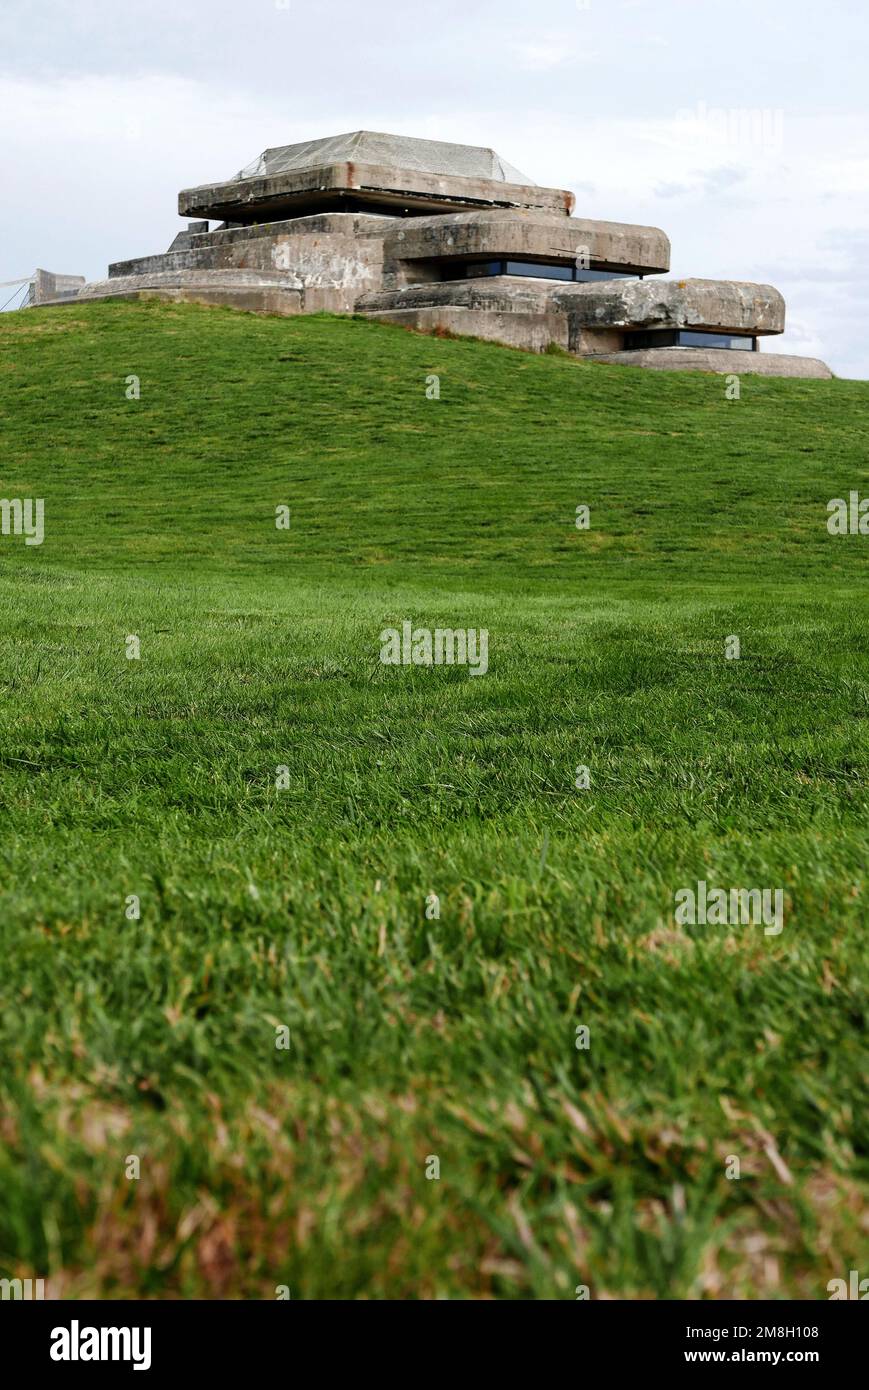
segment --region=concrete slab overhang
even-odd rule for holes
[[[630,349],[627,343],[631,330],[680,328],[753,336],[784,331],[784,301],[771,286],[734,282],[605,281],[571,285],[525,276],[494,276],[413,284],[364,294],[356,302],[357,312],[424,331],[467,333],[540,352],[551,342],[579,356],[619,364],[687,370],[741,371],[785,375],[793,362],[795,376],[825,376],[829,370],[821,363],[782,356],[779,363],[770,362],[770,355],[725,348],[673,347]]]
[[[664,232],[654,227],[550,215],[526,209],[452,213],[403,221],[388,232],[384,240],[385,259],[398,261],[460,259],[470,260],[502,257],[574,264],[579,254],[588,254],[590,267],[608,267],[638,274],[667,272],[670,262],[670,242]]]
[[[366,294],[357,303],[361,312],[453,305],[484,310],[557,311],[586,328],[625,331],[632,329],[681,328],[759,335],[783,332],[785,311],[783,298],[772,286],[738,282],[710,281],[616,280],[571,284],[525,276],[495,276],[469,279],[428,282]]]
[[[558,287],[553,296],[554,302],[569,318],[585,327],[605,329],[695,329],[757,335],[782,333],[785,326],[785,303],[780,293],[772,286],[745,282],[689,279],[685,280],[623,281],[606,281]]]
[[[473,178],[363,163],[344,162],[193,187],[179,193],[179,215],[244,223],[273,220],[340,204],[349,198],[378,207],[394,207],[398,216],[406,210],[413,212],[463,210],[473,207],[526,208],[568,217],[574,206],[574,195],[568,191],[482,178]]]

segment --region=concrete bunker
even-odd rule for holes
[[[553,343],[580,357],[618,364],[829,377],[829,368],[815,360],[760,351],[760,339],[784,332],[785,302],[771,286],[728,281],[662,279],[670,269],[670,241],[660,228],[574,217],[575,198],[568,190],[538,186],[490,149],[367,131],[270,148],[229,180],[187,188],[179,194],[179,213],[190,220],[165,253],[112,264],[106,278],[42,302],[153,295],[281,314],[318,312],[359,313],[426,331],[447,330],[542,352]]]

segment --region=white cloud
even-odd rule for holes
[[[555,39],[548,42],[517,42],[512,45],[522,67],[535,71],[545,71],[563,64],[575,58],[573,51],[565,45],[562,40]],[[595,55],[583,55],[585,61],[591,61]]]

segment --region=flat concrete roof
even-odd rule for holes
[[[488,208],[528,209],[567,216],[575,206],[572,192],[532,184],[491,149],[365,131],[269,149],[231,180],[184,189],[179,196],[179,215],[243,223],[269,221],[348,205],[374,207],[397,216]]]

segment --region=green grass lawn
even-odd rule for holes
[[[398,1297],[593,1298],[827,1298],[827,1280],[867,1266],[866,1004],[869,537],[828,535],[826,501],[869,490],[869,384],[743,378],[741,400],[726,401],[723,377],[602,367],[328,316],[285,320],[189,306],[113,303],[0,317],[0,494],[45,500],[45,543],[0,535],[0,1047],[0,1276],[46,1278],[61,1297],[275,1298]],[[404,623],[489,630],[489,669],[382,665],[380,631]],[[677,923],[675,894],[697,882],[783,891],[784,926]],[[575,529],[577,505],[591,507],[591,529]],[[290,530],[275,527],[278,506],[291,507]],[[740,637],[740,659],[725,659],[727,637]]]

